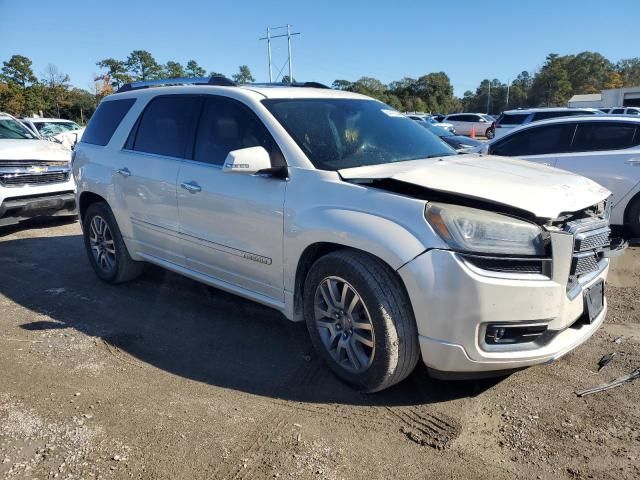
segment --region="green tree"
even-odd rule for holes
[[[346,80],[336,79],[332,84],[332,88],[338,90],[343,90],[347,91],[351,90],[353,83]]]
[[[185,70],[181,63],[174,61],[167,61],[167,62],[164,68],[166,78],[182,78],[186,76]]]
[[[232,79],[238,84],[242,84],[254,82],[255,80],[248,66],[246,65],[241,65],[237,74],[232,75]]]
[[[529,101],[532,106],[565,106],[572,93],[572,87],[567,70],[567,57],[562,57],[557,54],[548,54],[546,61],[539,72],[535,76],[529,94]]]
[[[96,62],[97,66],[106,70],[105,74],[98,77],[102,79],[106,75],[108,83],[116,90],[120,88],[124,84],[132,81],[132,77],[128,74],[126,62],[119,60],[110,57]]]
[[[288,84],[291,83],[295,83],[296,81],[294,77],[292,81],[291,81],[288,75],[284,75],[282,79],[282,83]]]
[[[185,72],[189,77],[204,77],[206,74],[206,70],[200,66],[198,64],[195,60],[189,60],[186,65]]]
[[[209,77],[225,77],[226,79],[226,75],[222,73],[213,71],[208,74]]]
[[[46,87],[43,91],[43,95],[49,106],[51,111],[59,118],[61,114],[62,109],[69,105],[68,91],[70,87],[70,79],[68,75],[62,72],[54,64],[48,64],[42,78],[42,82]]]
[[[25,101],[23,92],[24,90],[16,83],[0,83],[0,110],[16,116],[21,116],[24,110]]]
[[[4,61],[0,76],[2,80],[8,83],[13,83],[18,85],[24,89],[28,84],[36,82],[37,80],[31,68],[32,62],[29,58],[21,55],[13,55],[8,61]]]
[[[158,64],[150,52],[143,50],[133,50],[127,58],[126,65],[130,74],[135,80],[142,81],[160,78],[162,74],[162,66]]]
[[[586,51],[573,56],[566,57],[566,70],[573,94],[596,93],[602,90],[609,77],[609,74],[614,71],[614,65],[602,55],[595,52]]]
[[[616,71],[620,74],[622,81],[624,87],[631,87],[640,86],[640,57],[634,57],[636,58],[622,59],[616,65]]]

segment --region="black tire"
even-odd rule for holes
[[[419,349],[417,329],[412,308],[406,292],[395,272],[384,263],[375,257],[362,252],[351,250],[340,250],[326,255],[317,260],[308,272],[304,286],[304,316],[313,345],[318,353],[337,376],[361,391],[374,392],[383,390],[403,380],[414,370],[419,358]],[[368,312],[373,329],[373,342],[375,349],[369,364],[364,371],[356,372],[349,371],[334,359],[323,341],[315,319],[315,302],[317,289],[328,277],[340,277],[356,290]]]
[[[627,222],[633,238],[640,238],[640,196],[634,200],[627,212]]]
[[[486,138],[489,139],[493,139],[495,135],[495,130],[492,128],[488,128],[485,133]]]
[[[117,284],[126,282],[134,279],[140,275],[143,271],[144,263],[135,261],[130,256],[122,238],[122,236],[112,212],[108,205],[103,202],[97,202],[92,204],[88,207],[82,220],[84,237],[84,242],[89,261],[97,276],[102,280],[111,284]],[[115,251],[115,258],[110,269],[104,265],[99,264],[91,245],[91,224],[97,217],[105,222],[110,233],[109,237]]]

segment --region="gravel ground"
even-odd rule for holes
[[[85,259],[78,223],[36,222],[0,231],[0,477],[19,478],[314,479],[435,478],[640,479],[640,382],[579,399],[574,391],[610,380],[640,367],[640,249],[631,249],[614,264],[608,288],[610,311],[606,324],[588,343],[551,365],[532,368],[499,380],[467,382],[433,381],[421,367],[404,383],[378,395],[358,395],[336,380],[315,357],[303,326],[288,322],[277,312],[155,268],[130,285],[114,287],[98,282]],[[597,360],[610,351],[616,353],[612,362],[598,373]]]

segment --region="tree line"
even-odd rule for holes
[[[596,93],[603,89],[640,86],[640,57],[624,59],[614,63],[599,53],[586,51],[575,55],[549,54],[540,68],[533,72],[523,71],[514,79],[506,82],[496,79],[484,79],[474,91],[466,91],[461,98],[455,96],[450,80],[445,72],[432,72],[416,78],[406,77],[388,84],[372,77],[362,77],[354,82],[337,78],[332,84],[332,88],[360,93],[376,98],[401,111],[411,111],[447,113],[463,111],[484,112],[496,114],[506,109],[545,106],[566,106],[568,99],[575,94]],[[149,51],[135,49],[124,59],[108,58],[97,61],[96,65],[101,71],[95,75],[90,90],[72,87],[69,76],[50,63],[38,79],[33,71],[31,59],[21,55],[14,55],[3,63],[0,72],[0,110],[19,116],[40,114],[86,122],[102,98],[129,82],[164,78],[201,77],[221,74],[214,71],[209,72],[195,60],[189,60],[184,65],[176,61],[158,62]],[[238,83],[250,83],[255,81],[248,65],[241,65],[231,78]]]
[[[526,107],[566,106],[569,99],[575,94],[599,93],[603,89],[640,86],[640,57],[620,60],[615,64],[597,52],[587,51],[574,55],[549,54],[541,67],[536,72],[522,71],[514,80],[504,83],[498,79],[484,79],[474,91],[466,91],[462,98],[455,97],[449,77],[444,72],[430,73],[416,79],[408,77],[386,84],[374,78],[363,77],[354,82],[339,79],[332,83],[333,88],[361,93],[374,97],[402,111],[411,111],[447,113],[464,111],[497,114],[507,109]]]
[[[124,59],[107,58],[97,61],[96,66],[102,71],[94,76],[90,90],[75,87],[71,85],[70,77],[52,64],[47,65],[44,72],[38,78],[34,73],[31,60],[25,56],[17,54],[2,63],[0,74],[0,111],[6,112],[18,117],[25,117],[35,115],[70,119],[80,123],[86,123],[103,97],[112,93],[126,83],[165,78],[202,77],[223,74],[213,71],[208,73],[196,60],[190,60],[184,65],[176,61],[168,61],[163,64],[159,63],[150,52],[143,50],[134,50]],[[237,83],[250,83],[255,81],[248,65],[241,65],[232,77]]]

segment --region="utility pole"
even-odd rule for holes
[[[506,103],[507,108],[509,104],[509,100],[510,84],[510,80],[508,80],[507,82],[507,86]]]
[[[491,89],[491,81],[489,81],[488,85],[488,89],[487,108],[487,114],[489,114],[490,110]]]
[[[286,25],[277,27],[267,27],[267,36],[259,39],[260,40],[267,40],[268,50],[269,79],[270,84],[274,81],[272,71],[272,61],[271,40],[275,38],[287,37],[288,49],[288,56],[287,63],[288,61],[289,81],[293,82],[292,53],[291,37],[295,35],[300,35],[300,32],[291,32],[291,24]],[[286,29],[286,34],[272,35],[272,30]],[[279,77],[280,71],[277,77]]]

